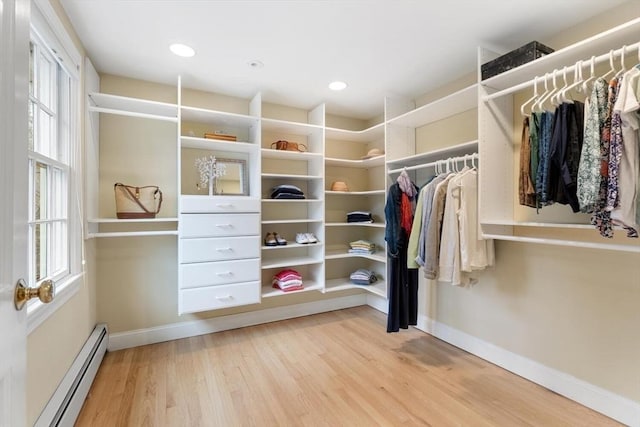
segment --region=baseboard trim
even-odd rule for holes
[[[609,417],[631,427],[640,427],[640,404],[634,401],[611,392],[552,368],[548,367],[530,359],[514,353],[424,316],[419,317],[417,328],[426,332],[442,340],[527,379]]]
[[[201,320],[182,322],[155,327],[110,334],[108,350],[113,351],[128,348],[195,336],[288,319],[363,305],[367,305],[367,296],[363,294],[355,295],[311,302],[271,308]]]

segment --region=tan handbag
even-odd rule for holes
[[[282,140],[279,140],[271,144],[272,149],[288,151],[306,152],[307,148],[304,144]]]
[[[120,183],[116,183],[114,187],[117,219],[124,219],[154,218],[160,210],[163,198],[161,190],[156,186],[145,186],[141,187],[131,186]]]

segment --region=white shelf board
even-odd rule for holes
[[[262,118],[262,130],[274,133],[302,135],[309,135],[322,130],[323,126],[299,122],[288,121],[276,119]]]
[[[95,224],[106,223],[154,223],[175,222],[179,221],[177,217],[158,217],[154,218],[129,219],[107,218],[95,218],[87,219],[88,224],[89,223]]]
[[[381,190],[356,191],[343,192],[345,191],[336,191],[326,190],[325,193],[326,195],[345,196],[365,196],[382,195],[386,195],[386,190],[383,189]]]
[[[384,138],[384,123],[380,123],[378,124],[366,129],[357,131],[330,127],[327,127],[325,131],[325,138],[343,141],[360,142],[369,142]]]
[[[363,160],[355,160],[335,158],[325,158],[325,166],[336,166],[341,167],[360,168],[364,169],[371,168],[379,166],[384,165],[385,159],[385,155],[381,155],[369,159]]]
[[[538,59],[482,81],[481,85],[500,90],[506,89],[524,82],[533,80],[537,76],[541,76],[554,70],[573,65],[580,60],[588,61],[593,55],[597,56],[608,53],[612,49],[619,49],[624,45],[628,45],[638,42],[638,35],[640,31],[640,17],[632,20],[613,28],[565,47]],[[588,67],[588,63],[584,63],[585,69]]]
[[[383,280],[379,280],[373,284],[369,285],[356,285],[350,282],[349,278],[343,278],[339,279],[334,279],[326,280],[325,287],[325,292],[332,292],[344,290],[355,289],[359,289],[364,290],[385,298],[387,297],[386,282]]]
[[[349,253],[345,250],[327,250],[325,253],[325,259],[334,259],[357,258],[361,258],[375,261],[383,263],[387,262],[386,261],[386,256],[382,255],[377,252],[373,254],[353,254]]]
[[[258,146],[254,144],[243,142],[234,142],[217,140],[186,136],[181,136],[180,139],[182,148],[190,148],[239,153],[246,153],[257,152]]]
[[[162,231],[145,231],[113,232],[106,232],[88,233],[86,238],[95,238],[118,237],[134,237],[157,236],[166,236],[170,235],[177,236],[179,231],[175,230],[164,230]]]
[[[322,222],[322,219],[291,219],[289,220],[286,219],[282,220],[267,220],[260,222],[264,225],[273,224],[288,224],[309,223],[317,223]]]
[[[121,96],[95,92],[88,94],[90,101],[89,110],[91,111],[140,117],[154,119],[173,121],[177,122],[178,110],[178,106],[174,104]]]
[[[534,222],[512,221],[482,221],[480,225],[499,226],[513,226],[530,227],[553,228],[583,229],[595,230],[594,226],[590,224],[564,223],[554,223]]]
[[[262,297],[265,298],[280,296],[288,295],[296,293],[312,291],[318,291],[323,289],[322,284],[309,280],[305,280],[303,276],[303,283],[304,289],[301,290],[285,292],[279,289],[271,287],[273,285],[266,285],[262,286]]]
[[[312,244],[303,244],[295,243],[295,240],[294,242],[290,242],[289,241],[287,245],[269,246],[265,246],[264,244],[261,248],[263,250],[269,250],[267,251],[284,249],[299,248],[306,248],[320,246],[324,245],[320,242]]]
[[[322,153],[300,152],[292,151],[278,150],[266,148],[262,148],[261,151],[262,158],[270,158],[286,160],[300,160],[307,161],[319,159],[322,159]]]
[[[306,256],[298,257],[284,257],[279,260],[274,260],[264,261],[262,265],[263,270],[269,269],[280,268],[291,268],[291,267],[307,265],[322,264],[324,260]]]
[[[321,203],[322,201],[323,200],[313,199],[261,199],[262,203]]]
[[[206,109],[195,107],[182,106],[180,111],[182,120],[197,122],[221,124],[232,127],[241,128],[245,128],[254,127],[258,125],[260,121],[259,117]]]
[[[604,243],[574,240],[568,240],[520,236],[497,234],[484,234],[483,232],[482,237],[486,239],[503,240],[527,243],[533,243],[558,246],[577,247],[593,249],[619,251],[623,252],[640,253],[640,245],[627,244],[618,244]]]
[[[417,128],[478,107],[478,85],[474,84],[451,94],[396,117],[388,120],[388,124]]]
[[[413,166],[432,162],[438,160],[442,160],[451,157],[455,157],[476,152],[478,149],[478,141],[476,140],[459,144],[409,156],[397,159],[387,161],[387,166],[390,170],[398,167]]]
[[[327,227],[366,227],[381,228],[385,228],[385,224],[383,223],[355,223],[341,222],[339,223],[325,223],[326,228]]]
[[[283,179],[302,180],[307,181],[320,180],[324,177],[315,175],[304,175],[288,174],[266,173],[262,173],[261,176],[264,179]]]

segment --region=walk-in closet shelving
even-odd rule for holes
[[[550,79],[555,71],[561,73],[564,67],[571,71],[582,61],[583,75],[589,76],[591,58],[596,56],[595,63],[608,62],[610,53],[613,49],[616,65],[619,69],[621,50],[625,45],[629,63],[637,58],[638,36],[640,29],[640,17],[626,23],[556,51],[541,58],[483,81],[479,84],[479,122],[480,178],[479,211],[481,230],[485,237],[504,240],[634,252],[640,252],[639,240],[624,237],[624,230],[614,230],[615,238],[611,240],[600,236],[590,224],[590,214],[573,214],[570,207],[558,204],[546,206],[539,210],[520,206],[518,202],[517,174],[520,144],[518,139],[522,128],[520,105],[531,96],[531,90],[537,77],[538,85],[546,78]],[[477,63],[482,64],[500,54],[479,47]],[[583,98],[587,95],[579,94]]]
[[[260,302],[261,287],[260,250],[260,206],[261,190],[260,167],[261,159],[260,94],[245,103],[245,114],[208,109],[205,105],[189,106],[190,102],[203,102],[197,97],[192,99],[189,91],[183,90],[179,80],[178,89],[179,118],[178,135],[178,156],[180,164],[180,201],[178,261],[178,313],[186,313],[230,307]],[[226,193],[215,185],[213,195],[207,181],[203,182],[202,171],[197,167],[198,161],[216,158],[217,165],[226,162],[225,172],[218,180],[231,182]],[[232,135],[236,141],[216,139],[216,135]]]
[[[175,136],[178,119],[178,105],[169,103],[91,91],[87,96],[87,122],[86,179],[87,185],[86,238],[111,237],[136,237],[177,235],[176,164],[168,159],[175,158],[175,143],[170,142]],[[164,195],[162,209],[156,218],[134,220],[117,218],[113,185],[117,182],[133,185],[160,185]],[[109,140],[110,147],[100,147],[101,131],[107,133],[104,141]],[[153,167],[161,163],[169,173],[159,177],[160,172]],[[156,123],[151,134],[144,130],[150,123]],[[116,170],[105,166],[114,163],[123,167]]]
[[[262,270],[262,297],[271,297],[322,289],[324,281],[323,263],[324,259],[324,193],[324,175],[322,170],[324,147],[324,104],[308,111],[275,105],[264,105],[262,124],[261,174],[262,186],[261,220],[262,238],[261,266]],[[293,269],[301,275],[304,289],[295,291],[287,292],[272,287],[272,280],[275,275],[285,269]],[[304,194],[304,199],[274,199],[274,190],[284,185],[297,187]],[[278,140],[297,144],[298,150],[276,150],[275,144]],[[275,236],[286,241],[286,245],[266,246],[267,236]],[[306,243],[305,236],[310,233],[317,239],[317,243]]]
[[[325,178],[325,232],[327,242],[325,246],[325,271],[326,279],[325,292],[330,292],[349,289],[362,289],[378,295],[386,295],[386,261],[384,235],[385,174],[384,169],[384,124],[380,123],[361,130],[348,130],[335,127],[327,128],[326,134],[324,168]],[[348,276],[355,271],[363,268],[374,271],[379,281],[367,286],[353,284]],[[364,240],[375,244],[375,252],[371,254],[349,254],[350,242]],[[353,211],[363,211],[371,213],[377,223],[347,223],[347,214]],[[339,186],[332,186],[336,182],[347,186],[347,191],[339,191]],[[347,117],[341,120],[351,121]]]

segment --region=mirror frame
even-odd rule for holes
[[[248,175],[247,160],[243,159],[239,159],[221,158],[216,157],[216,162],[219,163],[232,164],[236,164],[240,165],[240,177],[241,193],[216,193],[215,196],[249,196],[249,184]]]

